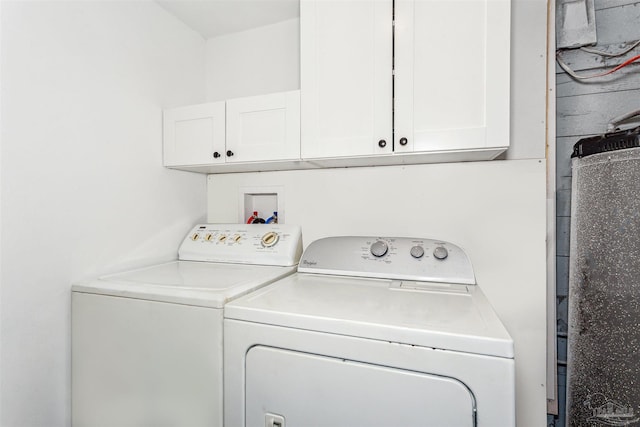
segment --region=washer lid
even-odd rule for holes
[[[509,358],[514,358],[513,341],[478,286],[471,285],[356,278],[297,273],[229,304],[225,308],[225,318],[387,341],[464,352]]]
[[[171,262],[113,275],[105,276],[88,283],[77,284],[72,287],[72,291],[191,305],[219,308],[223,307],[225,303],[294,272],[296,267],[263,266],[187,261],[174,261]]]

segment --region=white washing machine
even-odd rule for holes
[[[294,272],[302,251],[300,227],[287,225],[201,224],[194,227],[179,248],[179,260],[101,278],[91,282],[72,286],[72,425],[78,427],[218,427],[223,425],[223,309],[226,303]]]
[[[515,425],[515,390],[513,341],[476,283],[471,263],[461,248],[443,241],[409,238],[332,237],[313,242],[304,253],[296,273],[229,304],[225,310],[225,425],[231,427],[299,427],[330,426],[334,427],[413,426],[450,427],[507,427]]]

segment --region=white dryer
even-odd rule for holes
[[[300,227],[287,225],[201,224],[194,227],[179,248],[179,260],[110,276],[72,286],[72,426],[80,427],[221,427],[223,423],[223,308],[226,303],[292,273],[302,252]]]
[[[332,237],[313,242],[302,256],[297,273],[231,303],[225,308],[225,425],[237,427],[299,427],[330,426],[334,427],[415,426],[450,427],[507,427],[515,425],[515,389],[513,341],[476,283],[471,263],[461,248],[447,242],[414,238]]]

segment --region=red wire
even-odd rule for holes
[[[639,58],[640,60],[640,55],[637,55],[632,58],[628,59],[621,64],[614,68],[606,72],[587,77],[589,78],[596,77],[602,77],[607,76],[610,74],[614,73],[620,69],[625,67],[630,64],[637,61]]]
[[[621,64],[610,70],[609,71],[599,75],[599,76],[603,76],[614,73],[615,72],[640,59],[640,54],[636,56],[631,58]]]
[[[635,56],[629,59],[617,66],[612,69],[598,74],[582,76],[578,75],[574,72],[562,61],[561,56],[561,51],[559,50],[556,55],[560,65],[565,71],[573,77],[577,79],[584,80],[588,79],[601,77],[606,76],[615,72],[623,68],[640,59],[640,55]]]

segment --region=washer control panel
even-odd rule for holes
[[[267,265],[291,266],[297,264],[302,252],[301,227],[281,224],[197,224],[186,236],[179,249],[179,259],[187,261],[199,261]]]
[[[476,284],[475,277],[470,260],[461,248],[451,243],[439,240],[425,238],[340,236],[321,239],[311,243],[303,255],[298,268],[299,272],[352,276],[466,284]]]

